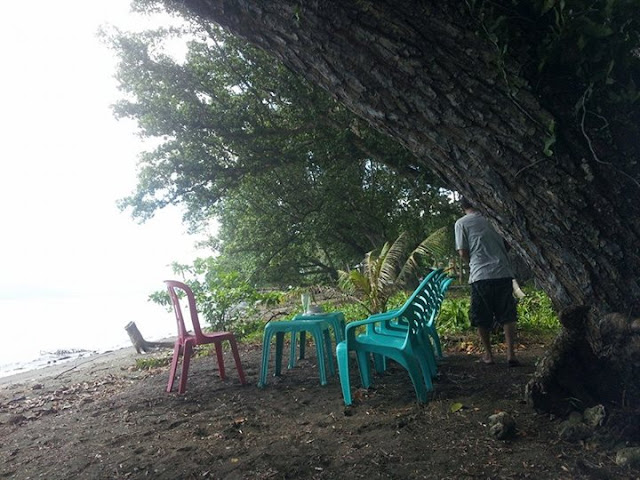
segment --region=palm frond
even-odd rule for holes
[[[380,277],[381,287],[386,288],[395,285],[398,277],[398,274],[405,262],[409,239],[406,233],[402,233],[389,248],[381,266],[381,273]]]
[[[362,296],[363,302],[371,313],[385,311],[388,300],[402,287],[406,285],[409,278],[419,276],[422,265],[419,260],[421,256],[425,256],[435,263],[435,258],[443,258],[447,250],[447,227],[443,227],[435,232],[422,242],[407,256],[410,245],[408,235],[404,232],[392,243],[386,242],[379,251],[374,250],[369,252],[365,255],[362,270],[353,270],[349,272],[340,272],[340,283],[343,289]]]
[[[449,257],[455,253],[454,238],[454,230],[452,226],[446,226],[436,230],[418,245],[414,251],[416,253],[427,256],[431,256],[434,261],[442,260]]]
[[[365,256],[363,264],[364,266],[364,270],[363,274],[367,279],[371,286],[377,285],[377,280],[379,276],[379,269],[378,256],[376,256],[374,251],[369,251]]]
[[[368,295],[370,291],[370,286],[367,277],[357,270],[352,270],[350,271],[339,271],[339,277],[338,281],[340,288],[349,293],[360,293],[366,295]]]
[[[419,262],[420,257],[426,258],[430,265],[434,266],[439,262],[441,262],[455,254],[454,243],[454,231],[453,226],[445,226],[436,230],[418,245],[411,253],[398,275],[398,279],[399,285],[403,285],[410,278],[420,273],[420,268],[424,267]]]

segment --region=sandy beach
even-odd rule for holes
[[[261,345],[240,344],[240,353],[247,384],[241,385],[229,351],[224,352],[228,378],[221,380],[215,360],[209,356],[193,358],[186,395],[166,392],[168,365],[139,371],[135,359],[151,356],[171,356],[171,348],[143,356],[130,347],[82,358],[0,379],[0,478],[27,480],[44,477],[48,480],[89,479],[282,479],[287,478],[332,479],[342,478],[413,479],[531,478],[544,479],[640,478],[640,472],[616,465],[613,451],[592,446],[605,443],[605,437],[574,443],[559,440],[560,420],[537,415],[523,403],[522,393],[542,347],[521,350],[522,367],[510,369],[503,361],[491,366],[479,364],[467,351],[451,350],[443,363],[428,405],[416,405],[414,392],[404,370],[395,364],[368,390],[360,389],[356,370],[351,372],[355,406],[345,409],[337,376],[331,377],[327,386],[320,386],[313,350],[291,370],[284,368],[281,377],[270,377],[266,388],[257,388],[261,359]],[[497,411],[508,412],[516,422],[516,435],[506,442],[489,436],[488,418]]]
[[[95,354],[57,363],[43,367],[13,374],[0,378],[0,389],[19,384],[53,383],[63,385],[71,380],[75,383],[94,379],[109,372],[123,371],[135,366],[135,359],[140,357],[132,346],[119,349]]]

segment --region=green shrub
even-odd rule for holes
[[[460,297],[458,298],[447,298],[443,301],[440,313],[437,322],[437,328],[441,334],[446,335],[457,334],[470,329],[469,312],[470,301],[469,297]]]
[[[136,358],[135,363],[135,370],[150,370],[155,368],[167,366],[170,362],[172,357],[170,356],[164,356],[160,357],[152,357]]]
[[[526,296],[518,302],[518,328],[533,333],[541,333],[545,334],[558,332],[560,326],[558,317],[553,308],[550,298],[542,290],[525,289]]]
[[[559,321],[548,296],[542,290],[526,289],[527,296],[518,302],[518,330],[538,334],[552,334],[557,332],[559,328]],[[471,329],[469,315],[470,298],[469,295],[445,299],[437,322],[438,330],[443,334],[457,334]]]
[[[408,293],[404,291],[400,291],[393,295],[389,300],[387,306],[387,310],[396,309],[402,307],[409,297],[412,292]]]
[[[283,303],[286,295],[283,291],[270,291],[268,292],[262,292],[258,293],[257,298],[257,303],[266,307],[279,305]]]
[[[264,332],[265,322],[264,320],[258,317],[252,317],[239,321],[237,321],[230,327],[239,341],[249,343],[253,343],[261,341]]]
[[[343,313],[345,318],[345,322],[348,323],[353,321],[365,319],[370,315],[366,309],[362,304],[355,302],[348,302],[350,303],[332,304],[320,304],[326,312],[338,311]]]

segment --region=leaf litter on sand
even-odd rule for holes
[[[464,352],[448,351],[427,405],[416,405],[414,392],[405,370],[391,362],[388,373],[374,378],[373,389],[360,389],[357,371],[352,372],[353,393],[358,395],[358,403],[345,410],[337,375],[325,386],[319,386],[315,362],[302,363],[291,369],[284,369],[279,380],[260,390],[257,386],[261,357],[260,348],[242,345],[241,357],[249,385],[242,387],[231,369],[227,380],[222,381],[212,358],[197,358],[192,362],[186,395],[165,392],[168,368],[144,373],[121,369],[106,369],[96,376],[84,379],[76,369],[54,383],[50,378],[0,387],[0,477],[27,478],[46,472],[48,480],[129,478],[134,479],[215,478],[244,479],[267,478],[488,478],[587,479],[597,473],[603,478],[628,478],[628,471],[616,466],[606,452],[560,441],[556,430],[558,421],[529,410],[523,402],[523,387],[534,370],[535,357],[542,351],[531,347],[522,354],[527,363],[520,369],[509,369],[501,358],[492,369],[480,368]],[[498,443],[488,435],[488,417],[498,411],[510,412],[517,424],[518,435],[506,443]],[[585,474],[583,458],[599,466]],[[15,424],[5,421],[15,414]]]

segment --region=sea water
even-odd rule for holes
[[[2,344],[0,351],[0,377],[65,361],[71,359],[120,348],[131,346],[131,341],[124,327],[133,320],[146,341],[152,341],[174,336],[177,332],[173,313],[165,308],[147,300],[147,295],[140,293],[120,294],[100,294],[53,297],[0,299],[0,320]]]

